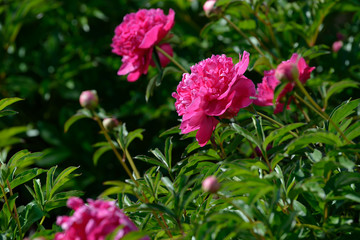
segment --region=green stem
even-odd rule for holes
[[[40,222],[40,225],[42,225],[45,219],[45,216],[43,216]]]
[[[18,213],[17,211],[16,204],[14,201],[14,217],[16,222],[18,226],[20,238],[22,240],[23,238],[23,236],[21,226],[19,219]],[[10,196],[13,196],[13,194],[10,184],[8,180],[5,181],[7,181],[7,185],[10,193]],[[5,197],[6,196],[5,193],[2,186],[2,190]],[[11,213],[10,207],[9,210]],[[9,208],[9,205],[8,206]]]
[[[297,79],[295,80],[297,85],[304,94],[309,100],[312,103],[310,104],[308,103],[296,93],[295,92],[295,97],[297,98],[306,105],[310,108],[325,120],[330,122],[333,126],[339,133],[348,144],[355,144],[355,143],[347,138],[344,134],[342,130],[338,127],[336,123],[334,123],[327,113],[322,111],[322,110],[319,105],[317,105],[303,86],[301,82]]]
[[[187,73],[189,72],[180,64],[172,57],[162,49],[158,46],[155,46],[156,51],[160,52],[161,53],[177,66],[182,72]]]
[[[130,154],[127,149],[123,149],[122,147],[122,149],[125,154],[125,155],[129,162],[131,167],[135,174],[136,178],[140,178],[141,177],[132,158]],[[120,147],[121,147],[120,141],[118,138],[116,139]]]
[[[121,156],[114,145],[111,139],[103,125],[98,115],[93,110],[93,114],[101,130],[107,141],[111,147],[114,153],[120,162],[124,169],[128,175],[134,182],[137,186],[139,186],[138,182],[134,178],[131,173],[131,172],[128,167],[123,160]]]
[[[243,37],[249,42],[249,43],[260,55],[265,56],[263,52],[257,47],[243,31],[239,28],[229,19],[227,17],[223,15],[222,18],[232,27]]]

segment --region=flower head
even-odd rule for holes
[[[252,81],[243,75],[246,70],[249,63],[249,54],[245,51],[240,62],[234,65],[231,58],[221,55],[215,55],[198,63],[191,67],[191,74],[184,73],[182,79],[177,88],[177,92],[175,92],[171,95],[176,99],[175,105],[177,112],[182,118],[182,122],[180,128],[182,133],[185,134],[197,130],[196,138],[200,146],[204,146],[210,138],[213,131],[218,123],[217,118],[231,118],[237,115],[240,109],[246,107],[252,103],[251,96],[255,96],[255,87]]]
[[[115,229],[121,225],[123,226],[117,233],[115,238],[116,240],[120,239],[130,232],[138,230],[134,223],[123,213],[123,211],[116,207],[115,202],[111,201],[95,200],[89,200],[87,205],[79,198],[73,197],[68,200],[67,205],[75,211],[73,216],[62,216],[57,218],[57,224],[63,228],[64,232],[55,234],[55,240],[104,240],[108,234],[112,233]],[[142,239],[147,240],[150,238],[146,237]]]
[[[298,56],[295,52],[290,59],[279,64],[277,68],[269,71],[265,71],[264,74],[263,81],[257,85],[257,92],[256,99],[253,103],[260,106],[269,106],[273,105],[274,92],[276,87],[284,80],[288,82],[282,90],[276,100],[275,108],[274,112],[275,114],[283,111],[283,107],[290,104],[291,99],[290,97],[286,103],[285,101],[286,97],[293,89],[295,85],[294,79],[298,78],[303,85],[310,77],[311,72],[316,68],[314,67],[309,67],[305,62],[304,58]]]
[[[154,46],[158,44],[169,32],[173,26],[175,13],[171,8],[167,17],[161,9],[140,9],[139,12],[127,14],[124,18],[122,23],[115,28],[115,35],[112,40],[112,52],[118,55],[123,56],[122,61],[123,63],[118,72],[118,75],[124,75],[129,74],[127,80],[132,82],[137,80],[141,74],[146,74],[149,66],[152,60],[152,54]],[[170,55],[172,55],[172,50],[170,46],[164,44],[159,46]],[[163,60],[161,64],[164,66],[169,62]]]
[[[99,101],[97,93],[95,90],[87,90],[82,92],[79,98],[80,105],[85,108],[89,109],[93,109],[97,107],[98,105],[98,101]]]
[[[217,180],[215,176],[208,176],[202,183],[202,188],[204,192],[215,193],[220,189],[220,184]]]

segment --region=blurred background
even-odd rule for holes
[[[179,124],[171,94],[181,79],[181,73],[177,72],[166,75],[149,100],[145,101],[145,93],[149,79],[158,72],[152,68],[135,83],[128,83],[125,76],[118,76],[117,71],[121,65],[121,57],[112,53],[110,46],[115,28],[127,13],[134,12],[141,8],[162,8],[167,15],[169,7],[176,12],[175,25],[171,31],[174,35],[171,41],[176,59],[188,69],[191,65],[215,54],[224,53],[238,61],[238,54],[245,50],[251,53],[250,70],[245,75],[256,83],[261,82],[263,70],[270,70],[266,64],[255,63],[260,56],[241,35],[216,16],[206,17],[202,9],[203,1],[194,0],[144,1],[121,0],[105,1],[92,0],[82,1],[58,0],[0,0],[0,98],[17,97],[26,99],[10,107],[20,113],[0,120],[0,129],[26,125],[25,129],[11,132],[14,136],[11,148],[8,141],[2,140],[1,148],[3,157],[25,148],[32,152],[41,151],[45,154],[36,165],[46,168],[56,165],[61,169],[71,166],[80,166],[78,173],[82,174],[72,182],[72,187],[85,191],[85,197],[96,198],[105,188],[102,183],[108,180],[123,180],[127,177],[112,152],[105,153],[99,161],[98,166],[94,166],[92,158],[94,151],[93,144],[104,140],[95,121],[84,119],[74,124],[68,132],[64,134],[64,123],[81,108],[77,99],[83,90],[97,89],[101,105],[107,112],[126,124],[129,131],[139,128],[145,129],[143,141],[136,139],[128,149],[132,155],[150,155],[149,150],[157,147],[163,150],[165,138],[158,137],[163,131]],[[295,52],[303,53],[316,69],[308,84],[314,94],[320,97],[322,91],[338,81],[348,79],[354,81],[360,81],[360,33],[360,5],[357,0],[329,1],[249,1],[222,1],[218,5],[227,4],[226,15],[264,51],[269,61],[275,64],[288,59]],[[329,102],[329,106],[338,105],[341,101],[360,96],[357,88],[344,88],[344,93]],[[174,159],[179,159],[186,143],[177,141],[181,136],[174,139],[175,144]],[[343,47],[335,53],[331,47],[334,41],[343,41]],[[150,166],[138,161],[138,168],[143,172]]]

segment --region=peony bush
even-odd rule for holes
[[[106,23],[110,21],[115,26],[115,35],[109,30],[105,44],[95,48],[119,55],[95,56],[93,68],[95,83],[75,83],[67,79],[73,72],[61,75],[65,79],[53,85],[67,87],[64,96],[73,96],[71,112],[56,107],[51,113],[68,112],[62,123],[62,139],[53,133],[59,133],[41,120],[37,126],[10,126],[28,110],[15,108],[28,100],[14,88],[19,95],[3,97],[0,101],[0,118],[4,119],[0,137],[0,195],[2,204],[0,215],[0,239],[110,240],[160,239],[358,239],[360,235],[360,176],[359,169],[360,111],[358,61],[360,17],[357,11],[360,7],[356,1],[271,1],[196,0],[192,1],[151,1],[147,3],[118,3],[127,10],[115,16],[122,22],[114,22],[97,9],[81,5],[80,12],[89,12]],[[10,66],[15,45],[10,38],[3,30],[7,61],[3,66]],[[45,139],[56,146],[35,152],[40,143],[30,144]],[[10,70],[0,74],[6,84],[11,85],[12,74]],[[83,32],[91,31],[86,19],[80,18]],[[109,79],[100,74],[104,68],[111,73]],[[54,99],[51,91],[43,99]],[[63,65],[73,54],[61,60]],[[83,61],[93,58],[90,52]],[[19,51],[17,56],[23,56],[25,50]],[[54,152],[63,152],[60,159]],[[0,30],[9,28],[1,23]],[[48,73],[56,75],[49,66]],[[83,46],[78,45],[80,55]],[[130,99],[120,101],[125,96]]]

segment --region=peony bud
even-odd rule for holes
[[[204,3],[203,7],[204,13],[205,11],[206,16],[210,16],[209,15],[213,9],[216,2],[216,0],[208,0]]]
[[[202,188],[204,192],[215,193],[220,189],[220,184],[217,180],[215,176],[208,176],[202,183]]]
[[[275,77],[280,81],[294,81],[294,79],[299,78],[299,71],[297,65],[293,63],[289,62],[282,62],[277,68],[275,72]]]
[[[102,123],[103,123],[104,126],[106,130],[110,131],[114,129],[115,127],[119,125],[119,123],[117,119],[115,118],[105,118]]]
[[[88,109],[95,109],[98,105],[98,99],[97,92],[94,90],[86,90],[88,91],[83,91],[80,96],[79,101],[81,106]]]
[[[343,43],[340,39],[339,41],[335,41],[332,46],[332,48],[333,52],[337,53],[343,46]]]

